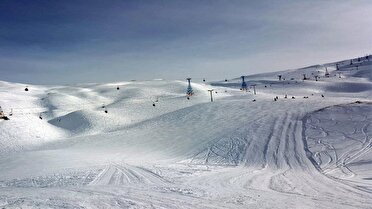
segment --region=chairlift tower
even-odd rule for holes
[[[208,90],[210,94],[210,97],[212,103],[213,101],[213,89],[209,89],[211,90]]]
[[[330,75],[328,71],[327,67],[325,67],[326,72],[325,73],[325,77],[329,77]]]
[[[241,76],[242,80],[241,89],[243,92],[244,90],[247,91],[247,85],[245,81],[245,76]]]
[[[255,96],[256,94],[256,84],[251,85],[253,86],[254,94]]]
[[[303,80],[307,80],[306,74],[303,74]]]
[[[188,96],[192,96],[193,94],[193,90],[191,86],[191,78],[187,78],[186,80],[188,81],[188,85],[186,93]]]

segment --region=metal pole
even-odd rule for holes
[[[187,78],[188,83],[187,92],[186,92],[188,96],[190,96],[194,93],[193,92],[191,85],[191,78]]]
[[[241,76],[242,80],[241,89],[243,92],[244,90],[247,91],[247,85],[244,78],[245,78],[245,76]]]
[[[207,91],[211,92],[210,93],[211,102],[213,102],[213,96],[212,92],[213,94],[213,89]]]

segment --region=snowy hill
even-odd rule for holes
[[[103,84],[83,84],[72,86],[48,86],[28,85],[28,91],[23,90],[27,85],[0,81],[0,105],[10,120],[0,120],[0,207],[99,208],[255,208],[371,208],[372,202],[372,126],[372,60],[362,58],[321,65],[316,65],[300,69],[246,76],[245,79],[250,89],[240,92],[241,78],[209,83],[192,80],[193,95],[188,98],[185,94],[188,82],[159,80],[126,82]],[[210,102],[209,89],[213,89],[214,102]],[[255,95],[252,84],[257,89]]]

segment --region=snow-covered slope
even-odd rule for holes
[[[25,85],[5,82],[0,82],[0,105],[6,114],[13,113],[8,121],[0,120],[0,206],[10,207],[119,208],[277,208],[371,208],[372,202],[371,143],[372,61],[355,59],[352,64],[348,61],[333,63],[286,71],[246,76],[250,91],[240,91],[240,79],[210,83],[192,82],[194,93],[188,100],[185,94],[187,85],[186,81],[138,81],[104,84],[84,84],[72,86],[28,86],[29,91],[24,91]],[[213,89],[214,102],[210,102],[209,89]],[[256,85],[257,94],[253,94],[252,84]],[[278,81],[278,75],[282,75],[282,80]]]

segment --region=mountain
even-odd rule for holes
[[[241,78],[207,83],[200,80],[191,80],[194,94],[186,97],[187,82],[161,80],[139,81],[99,84],[82,84],[70,86],[45,86],[0,82],[0,105],[10,120],[0,120],[0,206],[5,208],[20,207],[43,208],[151,208],[352,208],[371,208],[372,202],[372,126],[372,60],[365,57],[278,72],[244,76],[249,89],[241,92]],[[210,102],[210,88],[214,101]]]

